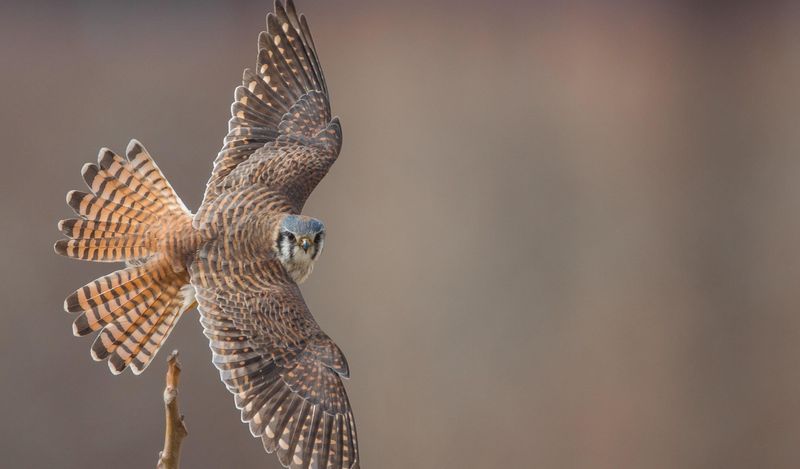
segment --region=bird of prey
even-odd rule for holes
[[[90,348],[93,359],[106,360],[114,375],[129,367],[137,375],[147,367],[183,314],[197,305],[215,364],[253,436],[261,439],[267,452],[276,452],[284,467],[354,468],[360,465],[354,417],[342,380],[349,377],[349,368],[341,349],[319,328],[297,286],[308,277],[325,244],[325,227],[321,221],[300,214],[307,198],[335,161],[341,148],[342,133],[339,120],[331,115],[328,89],[307,21],[288,0],[285,6],[279,1],[267,16],[267,30],[259,34],[257,66],[244,71],[242,85],[237,87],[223,147],[216,158],[203,201],[195,215],[187,209],[143,146],[134,139],[123,156],[102,148],[97,162],[84,165],[81,172],[90,192],[70,191],[66,199],[78,217],[59,221],[59,230],[67,237],[54,244],[56,253],[73,258],[104,262],[125,262],[127,266],[79,288],[65,300],[65,310],[76,314],[72,333],[81,336],[100,331]]]

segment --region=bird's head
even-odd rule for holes
[[[304,279],[310,271],[312,264],[322,251],[325,237],[325,227],[321,221],[310,217],[299,215],[285,215],[281,221],[278,228],[275,244],[276,255],[294,278],[298,280],[297,275],[292,271],[308,269],[308,273],[299,276]]]

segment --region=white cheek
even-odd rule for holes
[[[281,254],[284,259],[289,259],[291,255],[291,246],[288,242],[283,242],[281,245]]]

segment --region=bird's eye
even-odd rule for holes
[[[286,236],[291,242],[294,242],[296,239],[294,234],[290,232],[288,232],[287,231]]]
[[[317,233],[314,239],[314,243],[317,244],[319,244],[322,238],[322,234],[321,233]]]

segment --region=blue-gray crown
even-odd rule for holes
[[[310,235],[312,236],[324,231],[324,224],[319,220],[310,217],[298,215],[287,215],[284,219],[281,225],[281,229],[287,231],[291,232],[297,235]]]

